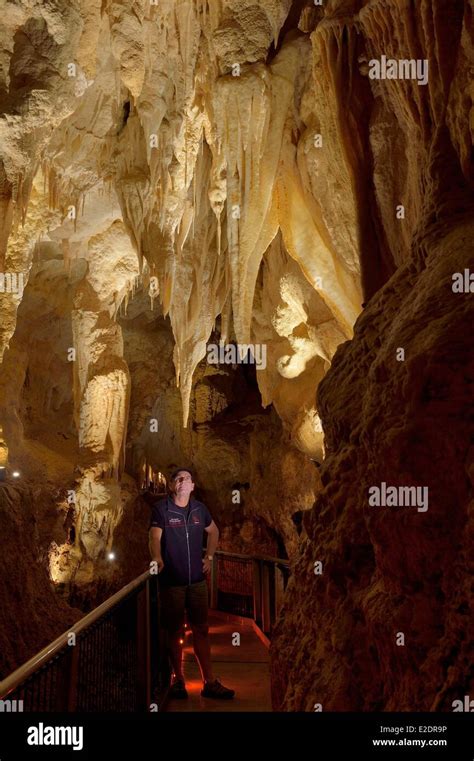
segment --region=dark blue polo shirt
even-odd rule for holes
[[[179,586],[192,584],[204,580],[205,576],[202,569],[204,529],[212,523],[212,517],[207,507],[199,501],[190,497],[188,509],[176,505],[170,496],[154,504],[151,513],[150,527],[158,527],[162,529],[161,548],[164,567],[159,576],[159,583],[164,586]]]

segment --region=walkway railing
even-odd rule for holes
[[[146,571],[82,619],[0,683],[0,711],[22,710],[27,711],[103,712],[114,711],[126,712],[149,711],[154,702],[159,709],[169,684],[169,667],[164,645],[162,630],[159,626],[159,610],[157,576]]]
[[[288,560],[262,556],[254,556],[216,551],[211,568],[210,589],[210,604],[213,608],[253,619],[266,637],[271,638],[272,630],[279,613],[290,573]]]
[[[164,631],[160,625],[158,576],[146,571],[83,618],[0,683],[0,711],[55,712],[144,712],[161,710],[169,687],[170,671]],[[289,573],[288,561],[267,557],[254,557],[219,551],[214,556],[209,581],[211,608],[251,618],[269,639],[280,608]]]

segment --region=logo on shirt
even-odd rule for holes
[[[180,518],[170,518],[169,521],[169,525],[176,524],[183,525],[183,520]]]

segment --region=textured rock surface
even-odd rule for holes
[[[3,487],[0,491],[0,529],[3,540],[0,561],[0,572],[2,580],[0,592],[0,602],[2,613],[0,632],[0,679],[5,678],[14,667],[18,666],[72,625],[81,615],[81,611],[71,607],[59,597],[48,575],[44,554],[44,538],[57,535],[56,516],[50,513],[49,520],[45,519],[44,505],[49,503],[49,495],[38,488],[33,492],[28,489]]]
[[[283,620],[273,643],[274,703],[286,710],[312,710],[316,702],[326,710],[451,710],[452,701],[472,691],[473,591],[470,573],[473,535],[472,514],[473,459],[472,442],[472,385],[474,377],[474,358],[468,339],[474,311],[468,295],[452,296],[450,270],[472,259],[472,221],[457,220],[434,228],[417,251],[418,264],[403,269],[378,293],[357,323],[354,341],[340,349],[319,391],[327,451],[321,474],[324,487],[313,510],[303,518],[306,537],[295,564]],[[414,508],[368,507],[368,488],[383,482],[396,485],[423,485],[429,488],[429,510],[423,514]],[[396,362],[396,347],[405,346],[406,362]],[[323,562],[323,575],[314,575],[314,562]],[[405,647],[395,645],[398,632],[405,634]],[[444,256],[447,250],[454,252],[449,264]],[[434,303],[438,319],[431,322]],[[354,373],[365,382],[354,384]]]
[[[304,31],[297,28],[305,4],[279,0],[262,3],[182,0],[175,2],[82,2],[72,8],[64,1],[53,6],[23,2],[8,4],[3,22],[8,43],[2,52],[2,204],[2,270],[24,276],[25,293],[5,292],[0,297],[2,366],[0,412],[13,463],[27,480],[40,470],[42,458],[53,462],[61,449],[60,505],[73,522],[73,540],[51,545],[50,573],[57,583],[91,584],[112,544],[126,504],[135,497],[123,469],[138,479],[145,462],[162,471],[184,459],[197,466],[201,489],[224,526],[249,520],[252,504],[260,517],[263,545],[274,542],[264,525],[294,546],[297,535],[290,514],[309,508],[319,481],[313,465],[301,454],[286,451],[285,441],[316,460],[323,457],[322,433],[313,390],[326,371],[339,342],[350,336],[361,301],[354,194],[344,192],[344,222],[339,208],[326,200],[325,171],[328,147],[315,147],[314,79],[309,31],[321,14],[307,9]],[[246,368],[216,367],[205,363],[208,340],[266,343],[268,365],[256,374],[261,397]],[[251,453],[265,447],[265,435],[283,439],[276,462],[287,474],[274,507],[252,487],[252,474],[276,495],[273,472],[260,473]],[[132,323],[116,319],[131,306],[141,329],[129,331],[127,347],[122,331]],[[235,483],[250,484],[238,515],[231,499]],[[158,420],[158,432],[150,438],[150,418]],[[172,360],[180,396],[173,390]],[[282,423],[269,411],[261,412],[272,403]],[[296,489],[296,473],[308,474]],[[156,327],[167,359],[163,363]],[[340,135],[330,138],[342,151]],[[161,316],[154,323],[150,306]]]
[[[312,711],[317,703],[325,710],[452,710],[452,701],[473,692],[472,647],[474,636],[472,612],[473,468],[472,432],[474,361],[470,334],[474,313],[471,293],[452,293],[453,276],[474,263],[472,170],[462,146],[471,142],[468,100],[458,86],[473,64],[471,7],[463,4],[424,3],[416,13],[406,4],[404,16],[396,3],[368,3],[359,14],[321,26],[318,34],[344,35],[356,22],[371,55],[417,53],[430,59],[430,86],[407,94],[408,82],[376,82],[368,118],[373,161],[365,160],[364,173],[372,176],[386,239],[398,268],[387,284],[372,297],[356,323],[354,339],[339,348],[318,392],[327,455],[321,472],[323,488],[314,507],[303,519],[306,535],[296,559],[286,603],[273,644],[273,687],[275,708]],[[427,486],[430,506],[425,513],[410,507],[369,507],[368,488],[384,482],[398,486]],[[392,212],[397,198],[406,204],[407,214],[401,225]],[[314,562],[323,562],[322,574],[315,574]],[[405,645],[396,644],[398,633],[404,633]],[[396,353],[401,347],[406,354],[403,362]]]

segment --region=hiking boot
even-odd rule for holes
[[[201,692],[201,696],[210,698],[223,699],[231,699],[235,696],[235,691],[227,688],[221,684],[221,682],[216,678],[213,682],[206,682]]]
[[[184,680],[180,679],[175,679],[170,688],[168,693],[168,697],[171,698],[183,699],[188,698],[188,693],[186,689]]]

